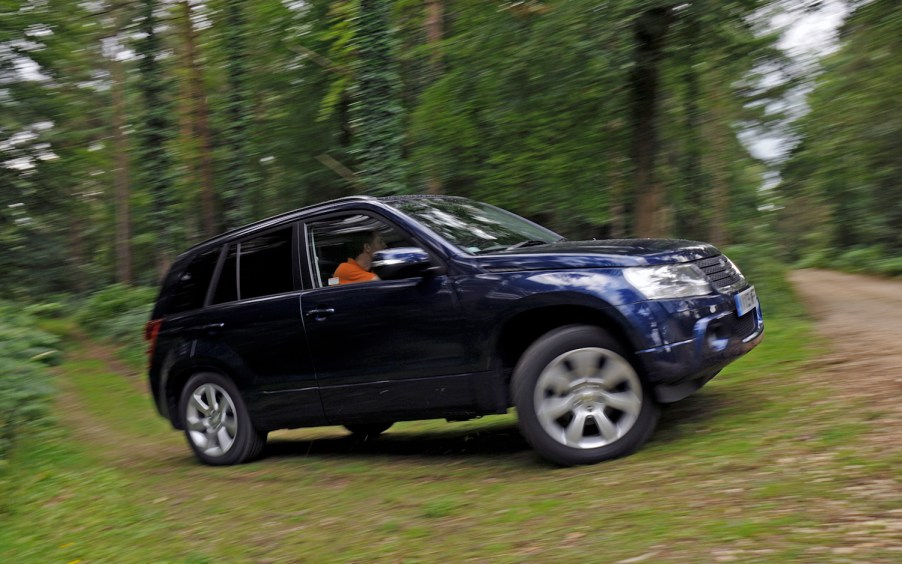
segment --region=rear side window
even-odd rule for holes
[[[191,261],[186,269],[179,277],[173,289],[168,307],[169,313],[177,313],[199,308],[203,306],[212,275],[215,269],[220,252],[220,248],[200,254]]]
[[[294,283],[292,249],[293,229],[288,227],[230,245],[223,266],[214,295],[213,304],[248,299],[294,291]]]

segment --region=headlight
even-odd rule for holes
[[[628,282],[638,290],[648,299],[656,299],[679,298],[706,295],[714,292],[702,271],[694,265],[688,264],[673,264],[669,265],[646,267],[633,267],[624,269],[624,275]]]

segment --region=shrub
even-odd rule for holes
[[[833,259],[832,252],[828,250],[818,250],[802,257],[795,266],[798,268],[831,268]]]
[[[864,246],[854,248],[846,251],[839,255],[833,262],[834,267],[847,272],[858,273],[876,272],[878,263],[887,255],[880,246]]]
[[[76,319],[80,326],[94,336],[109,339],[119,344],[132,343],[136,337],[140,338],[145,324],[149,317],[156,294],[156,289],[141,287],[131,287],[119,284],[114,284],[91,295],[79,310]]]
[[[876,271],[882,275],[891,276],[902,276],[902,257],[888,257],[880,259],[876,263]]]
[[[804,256],[795,267],[802,268],[817,267],[837,270],[854,273],[873,274],[887,276],[902,276],[902,257],[887,250],[882,245],[868,245],[843,250],[839,249],[825,249]]]
[[[137,367],[142,366],[145,361],[144,327],[150,316],[157,291],[153,288],[141,287],[132,287],[116,284],[92,294],[78,310],[76,320],[91,336],[110,341],[119,347],[118,355],[131,366]]]
[[[756,245],[746,244],[727,247],[724,252],[740,269],[745,276],[755,287],[761,304],[762,310],[766,316],[774,315],[784,317],[800,317],[805,314],[799,309],[791,286],[786,277],[788,266],[777,258],[778,253],[766,244]]]
[[[5,460],[23,430],[41,420],[48,414],[52,391],[48,367],[59,362],[58,338],[34,327],[38,321],[21,307],[11,304],[0,304],[0,460]]]

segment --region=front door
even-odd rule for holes
[[[365,269],[369,266],[361,232],[377,236],[389,246],[409,246],[416,243],[378,218],[365,214],[345,215],[307,223],[308,252],[317,288],[301,293],[301,310],[326,416],[333,423],[351,422],[360,419],[441,416],[441,412],[453,413],[471,409],[474,403],[469,376],[476,362],[469,356],[458,301],[448,276],[441,275],[386,281],[379,280],[342,284],[331,270],[350,259]]]

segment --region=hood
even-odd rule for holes
[[[475,261],[481,268],[491,271],[599,268],[654,265],[689,262],[721,254],[717,248],[710,244],[695,241],[671,239],[610,239],[612,240],[566,241],[520,248],[508,251],[498,251],[491,254],[475,257]]]

